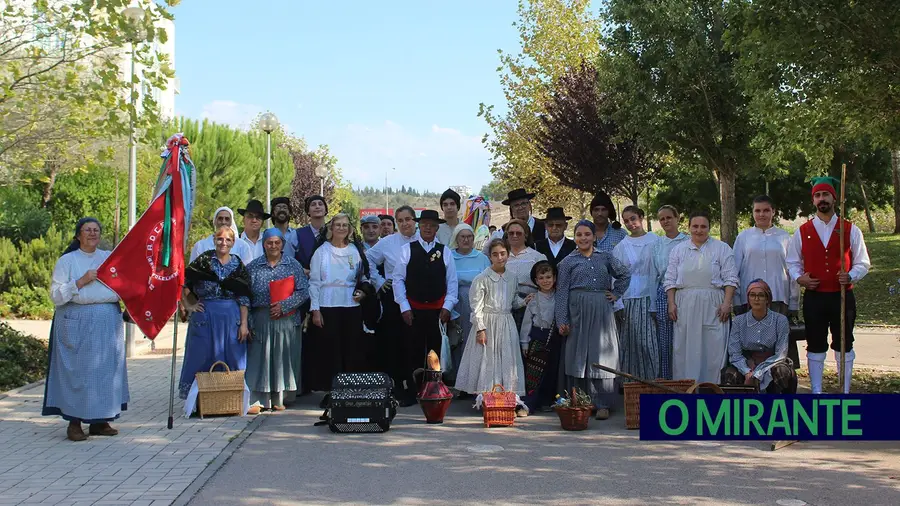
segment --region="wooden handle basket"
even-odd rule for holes
[[[555,410],[560,420],[561,426],[564,430],[573,431],[578,431],[587,429],[592,411],[594,407],[593,405],[583,406],[566,407],[564,406],[556,407]],[[571,394],[571,402],[574,402],[576,395],[576,390],[573,386]]]
[[[498,426],[513,426],[515,418],[516,397],[514,392],[508,392],[501,384],[495,384],[490,392],[482,392],[483,400],[482,404],[483,418],[485,427]]]
[[[231,371],[230,367],[223,361],[217,361],[210,367],[209,372],[198,372],[195,376],[198,386],[197,410],[201,418],[207,415],[240,415],[242,410],[245,381],[244,371]],[[224,367],[225,371],[217,371],[213,370],[220,365]]]

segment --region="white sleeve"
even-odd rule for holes
[[[870,258],[864,240],[861,230],[856,226],[852,224],[850,232],[850,245],[852,266],[849,271],[850,277],[853,283],[857,283],[865,277],[871,266]]]
[[[320,310],[320,303],[321,287],[323,282],[322,277],[321,261],[323,256],[322,252],[324,246],[316,250],[310,261],[309,286],[310,310],[315,311]]]
[[[530,342],[530,332],[532,327],[533,321],[532,304],[527,304],[524,315],[522,321],[520,332],[520,345],[528,345]]]
[[[376,243],[373,247],[368,249],[365,253],[369,263],[369,276],[371,281],[375,287],[376,291],[380,290],[386,281],[386,280],[378,271],[378,266],[382,265],[385,261],[385,258],[383,250],[387,238]],[[390,274],[386,272],[385,275]]]
[[[740,285],[741,275],[744,268],[743,263],[744,249],[744,245],[746,234],[742,233],[739,233],[735,241],[733,248],[733,254],[734,266],[738,281],[738,285]],[[738,286],[734,297],[736,306],[737,305],[748,303],[745,299],[744,291],[747,287]]]
[[[451,311],[458,301],[458,280],[454,261],[449,248],[445,245],[443,251],[446,274],[446,284],[447,286],[445,300],[443,306],[444,309]]]
[[[197,242],[196,242],[192,248],[189,262],[193,262],[202,252],[198,246],[202,240]]]
[[[76,283],[77,279],[70,279],[70,270],[69,261],[64,254],[56,263],[52,276],[50,291],[50,296],[53,303],[57,306],[63,305],[71,301],[78,292]]]
[[[407,298],[405,284],[405,279],[407,267],[410,259],[410,244],[408,243],[402,246],[399,258],[392,274],[392,287],[395,301],[400,307],[401,313],[412,310]]]
[[[802,251],[801,234],[799,228],[793,235],[789,242],[786,257],[786,262],[791,279],[796,282],[796,280],[804,274]]]

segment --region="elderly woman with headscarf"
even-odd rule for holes
[[[299,263],[293,258],[283,254],[284,236],[278,228],[270,228],[263,233],[264,256],[256,258],[247,268],[251,279],[251,313],[253,325],[252,339],[248,348],[247,368],[245,378],[251,393],[251,403],[265,409],[280,411],[284,409],[285,402],[290,402],[300,386],[297,380],[300,376],[301,336],[299,307],[308,299],[308,279]]]
[[[456,269],[458,282],[458,300],[453,312],[453,319],[448,326],[448,336],[450,341],[454,371],[458,371],[466,341],[471,329],[472,324],[470,319],[471,311],[469,292],[474,278],[490,266],[490,260],[480,251],[474,249],[475,233],[472,227],[465,223],[459,223],[454,229],[450,240],[450,244],[456,244],[456,248],[451,250]]]
[[[560,262],[556,296],[556,322],[561,336],[569,336],[562,341],[563,347],[562,352],[567,388],[578,387],[590,396],[594,404],[597,419],[606,419],[616,404],[615,374],[591,367],[595,362],[615,370],[619,361],[619,343],[613,306],[624,294],[628,288],[631,275],[628,268],[610,252],[597,249],[595,242],[595,225],[587,220],[580,220],[574,230],[577,249]]]
[[[755,385],[762,391],[777,394],[796,394],[797,384],[797,377],[791,360],[788,356],[789,336],[789,323],[787,317],[771,309],[773,295],[770,286],[761,279],[755,279],[748,284],[747,295],[751,311],[733,317],[728,342],[728,355],[730,364],[723,371],[722,382],[727,385]]]
[[[248,270],[237,256],[231,254],[232,248],[237,241],[232,228],[222,225],[214,235],[216,248],[200,255],[186,268],[182,302],[191,313],[179,386],[179,394],[182,399],[187,399],[197,372],[207,372],[215,362],[222,361],[233,371],[247,369],[247,344],[250,334],[248,320],[248,313],[250,290],[250,276]]]
[[[49,360],[42,415],[47,416],[59,415],[69,422],[67,437],[74,442],[87,439],[82,428],[83,423],[89,424],[89,435],[114,436],[119,432],[108,423],[119,417],[121,411],[126,410],[129,397],[124,340],[124,327],[117,294],[97,280],[97,270],[110,255],[110,251],[99,249],[102,228],[96,218],[82,218],[76,225],[74,239],[55,265],[50,288],[50,297],[56,307],[50,333]]]
[[[234,212],[228,207],[223,206],[219,208],[213,213],[212,220],[213,227],[216,231],[223,226],[231,228],[236,238],[240,236],[234,218]],[[193,247],[191,251],[190,262],[196,260],[202,253],[216,249],[214,234],[210,235],[198,241]],[[254,258],[253,252],[250,246],[246,241],[240,240],[235,242],[231,252],[239,258],[244,265],[248,265]]]

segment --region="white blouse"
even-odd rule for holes
[[[735,305],[748,304],[746,292],[750,282],[756,279],[763,279],[770,287],[772,291],[773,301],[786,303],[791,311],[799,308],[799,285],[791,280],[786,259],[790,238],[790,233],[776,227],[771,227],[764,231],[755,226],[741,232],[737,237],[734,244],[734,259],[740,282],[740,286],[735,295]]]
[[[530,274],[532,268],[537,261],[547,260],[546,256],[529,247],[527,247],[516,256],[510,251],[506,267],[508,275],[513,275],[517,281],[519,295],[523,296],[528,294],[537,292],[538,288],[531,280]]]
[[[98,270],[102,263],[110,256],[111,252],[99,249],[92,253],[87,253],[79,249],[63,256],[57,261],[52,276],[50,295],[52,301],[57,307],[68,303],[83,304],[108,303],[116,303],[119,299],[118,295],[97,279],[78,290],[76,283],[88,270]]]
[[[356,287],[357,279],[357,273],[361,268],[361,258],[357,249],[353,244],[343,247],[336,247],[329,242],[325,242],[313,254],[310,264],[310,271],[309,290],[311,305],[310,310],[319,310],[323,307],[355,307],[360,304],[352,299]]]
[[[613,250],[613,255],[629,268],[631,275],[630,284],[622,299],[637,299],[649,297],[651,301],[651,307],[655,307],[655,301],[657,292],[658,278],[654,255],[656,243],[662,239],[656,234],[647,233],[643,236],[636,238],[629,236],[623,239]]]
[[[719,240],[709,237],[705,243],[699,247],[689,240],[678,243],[671,251],[669,262],[665,277],[664,289],[667,291],[671,289],[696,288],[713,288],[722,289],[727,286],[738,287],[738,281],[737,272],[735,268],[733,251],[728,244]],[[697,276],[700,271],[705,271],[705,275]],[[691,271],[691,276],[685,276],[686,271]]]

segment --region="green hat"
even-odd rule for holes
[[[812,179],[812,193],[814,194],[820,191],[827,191],[831,193],[836,200],[838,198],[836,190],[840,187],[840,183],[836,178],[828,176],[824,176],[822,177],[816,177]]]

